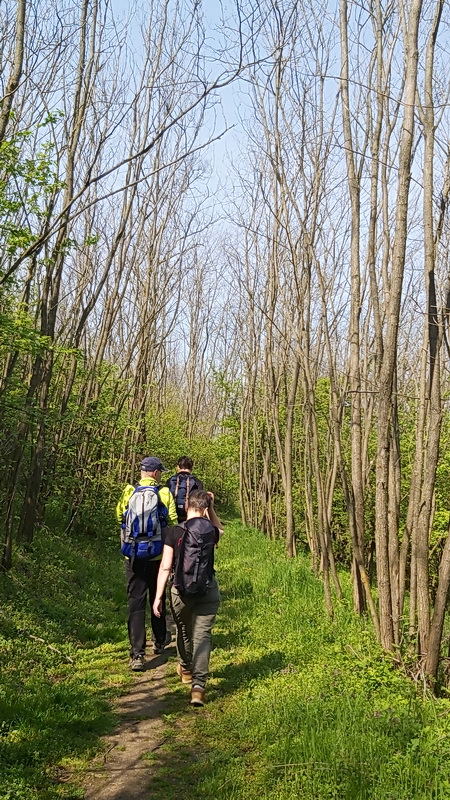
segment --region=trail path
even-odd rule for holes
[[[159,749],[164,743],[164,723],[161,718],[161,714],[164,710],[165,689],[165,676],[168,657],[175,655],[175,647],[172,643],[162,655],[149,658],[144,673],[137,673],[135,684],[127,694],[119,699],[115,706],[120,718],[120,723],[114,734],[104,737],[105,749],[93,763],[88,773],[84,800],[141,800],[145,796],[151,781],[151,764],[142,757]]]

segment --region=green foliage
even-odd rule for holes
[[[217,568],[223,601],[215,629],[207,707],[198,713],[187,709],[187,690],[175,675],[175,665],[170,665],[164,718],[167,730],[164,746],[148,754],[153,799],[213,797],[217,800],[295,800],[299,797],[323,800],[443,800],[449,796],[450,721],[446,702],[417,697],[414,686],[384,658],[368,623],[355,617],[350,610],[351,587],[343,581],[349,598],[337,607],[333,623],[323,615],[322,586],[311,573],[306,558],[285,561],[281,545],[237,524],[228,524],[217,553]],[[13,800],[73,800],[84,795],[79,785],[84,770],[99,747],[99,736],[114,724],[109,701],[133,679],[127,669],[125,590],[120,559],[106,538],[100,549],[95,539],[55,536],[36,539],[32,554],[20,554],[16,570],[0,581],[0,796]]]
[[[160,414],[149,410],[146,419],[147,441],[145,450],[159,455],[170,472],[174,473],[179,458],[183,455],[188,455],[194,459],[194,471],[204,483],[206,487],[216,493],[218,503],[231,508],[235,505],[237,499],[238,483],[239,433],[231,424],[213,437],[198,433],[189,438],[179,408],[171,408]]]
[[[433,546],[441,536],[446,536],[448,530],[450,515],[450,415],[448,411],[444,414],[442,428],[440,448],[440,455],[437,469],[436,492],[436,510],[431,542]]]
[[[68,779],[67,767],[75,769],[97,749],[99,735],[111,729],[114,720],[108,700],[122,690],[129,680],[127,669],[126,603],[121,561],[116,548],[98,548],[92,540],[75,541],[70,538],[46,534],[35,541],[32,554],[18,554],[17,569],[0,580],[0,797],[12,800],[73,800],[84,795]]]
[[[42,336],[37,332],[34,321],[29,313],[21,305],[17,306],[10,299],[4,303],[4,309],[0,311],[0,355],[3,359],[11,350],[11,342],[14,342],[14,347],[19,353],[34,356],[42,354],[51,347],[48,337]]]
[[[11,138],[0,143],[0,233],[4,250],[8,255],[13,256],[27,248],[36,239],[36,225],[46,214],[46,199],[63,187],[63,183],[58,179],[53,152],[55,147],[51,142],[45,141],[34,151],[32,156],[28,155],[28,145],[34,134],[29,129],[15,133]],[[44,128],[53,121],[53,116],[48,117],[39,127]]]
[[[152,762],[156,779],[155,800],[166,798],[170,779],[170,795],[189,800],[202,796],[225,800],[296,800],[300,798],[320,800],[442,800],[449,796],[448,763],[450,723],[445,703],[416,696],[414,686],[384,658],[369,625],[351,613],[351,588],[347,585],[348,598],[337,610],[333,623],[324,617],[322,587],[310,572],[303,557],[286,562],[280,549],[255,532],[229,525],[218,550],[217,569],[224,601],[213,636],[216,646],[212,656],[212,678],[208,687],[209,704],[204,713],[196,714],[180,743],[187,722],[181,717],[177,738],[164,757]],[[178,714],[182,714],[185,690],[174,677],[171,686],[179,695]],[[171,764],[170,778],[164,769]]]
[[[218,370],[212,367],[213,385],[220,396],[224,409],[224,423],[226,427],[234,427],[239,424],[240,403],[240,399],[242,384],[241,380],[230,381],[223,370]]]

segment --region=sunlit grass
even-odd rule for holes
[[[415,687],[385,660],[374,638],[370,624],[355,618],[347,601],[337,605],[334,622],[324,615],[321,585],[310,572],[306,558],[287,563],[281,550],[252,531],[243,532],[241,526],[230,526],[218,556],[218,573],[224,599],[216,628],[211,680],[208,688],[209,704],[204,713],[196,716],[185,737],[200,759],[179,762],[175,746],[171,754],[181,786],[189,774],[192,788],[185,784],[183,800],[200,796],[220,800],[293,800],[297,798],[320,800],[428,800],[449,798],[448,759],[450,752],[450,727],[448,702],[423,700],[416,695]],[[163,791],[154,798],[164,798]]]
[[[80,771],[99,748],[99,736],[113,727],[115,719],[111,711],[111,699],[128,685],[125,595],[122,568],[117,552],[95,554],[95,542],[88,543],[94,551],[88,558],[87,543],[50,537],[44,542],[36,542],[33,554],[19,556],[14,570],[0,581],[1,602],[0,623],[0,796],[3,800],[47,800],[82,797],[83,791],[74,787],[71,774]]]
[[[307,557],[286,562],[282,548],[235,523],[229,525],[217,553],[217,570],[224,601],[215,626],[207,706],[203,709],[188,708],[189,689],[176,678],[174,661],[167,667],[167,695],[162,716],[166,732],[163,745],[142,758],[149,768],[149,793],[142,800],[298,800],[442,800],[450,798],[448,767],[450,752],[450,721],[448,700],[423,700],[404,676],[382,654],[368,622],[354,617],[349,599],[336,604],[333,622],[325,616],[322,586],[310,572]],[[85,768],[99,747],[100,736],[114,725],[110,701],[134,679],[127,670],[126,607],[122,566],[116,549],[87,557],[86,543],[67,549],[67,540],[54,540],[52,556],[43,549],[24,559],[2,583],[0,705],[0,797],[4,800],[72,800],[83,795],[80,785]],[[30,594],[23,595],[24,570]],[[344,589],[350,599],[351,592],[344,576]]]

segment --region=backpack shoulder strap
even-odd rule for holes
[[[190,480],[191,476],[188,474],[186,477],[186,491],[185,508],[187,512],[190,490]]]
[[[169,488],[159,485],[154,487],[158,499],[158,503],[159,505],[163,505],[166,508],[165,504],[161,498],[160,494],[160,490],[164,488]]]
[[[140,484],[139,483],[135,483],[131,486],[133,486],[133,491],[131,491],[126,502],[125,508],[124,511],[124,516],[126,515],[131,497],[135,494],[136,490],[140,488]]]
[[[183,521],[172,527],[171,530],[174,531],[177,529],[181,529],[184,535],[184,533],[186,530],[186,521]]]

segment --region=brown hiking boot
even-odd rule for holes
[[[191,697],[190,704],[197,707],[203,707],[205,700],[205,689],[198,686],[194,686],[191,692]]]
[[[192,683],[192,673],[189,671],[182,668],[181,664],[178,663],[177,666],[176,670],[179,677],[180,677],[183,684],[188,684]]]

